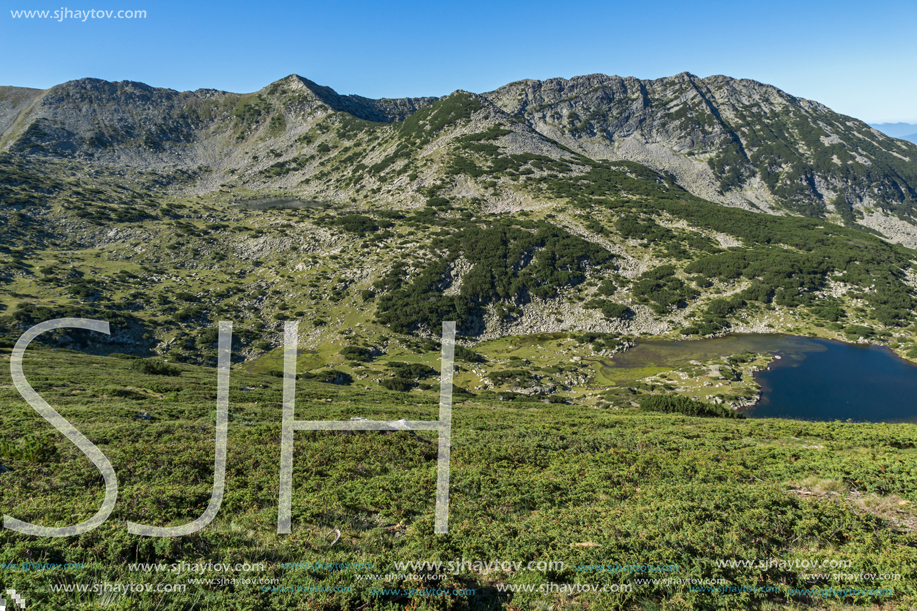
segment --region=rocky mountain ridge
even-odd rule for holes
[[[914,242],[912,229],[917,173],[917,147],[885,135],[858,120],[837,114],[819,103],[795,97],[772,86],[749,80],[715,76],[702,79],[686,72],[675,76],[651,81],[599,75],[541,81],[518,81],[485,95],[514,117],[522,118],[541,133],[592,158],[632,160],[656,170],[674,174],[679,185],[709,201],[772,213],[824,217],[877,229],[894,241]]]
[[[917,199],[917,146],[886,136],[862,122],[756,81],[718,76],[702,78],[686,73],[651,81],[596,74],[564,79],[518,81],[481,95],[458,91],[450,96],[377,100],[339,93],[294,74],[252,94],[238,94],[206,89],[183,93],[127,81],[115,83],[94,79],[71,81],[46,90],[0,87],[0,149],[32,155],[78,159],[112,166],[165,173],[178,189],[201,193],[243,187],[255,190],[281,190],[334,200],[366,197],[392,205],[416,205],[432,185],[447,182],[452,195],[475,195],[489,201],[493,210],[511,210],[539,204],[500,181],[496,189],[482,186],[483,177],[450,171],[465,145],[449,145],[453,140],[488,127],[510,132],[498,136],[499,155],[544,155],[560,162],[577,154],[589,159],[636,162],[668,176],[692,194],[717,203],[766,213],[811,216],[876,231],[888,240],[917,247],[917,229],[914,224]],[[428,119],[459,98],[473,100],[474,110],[458,122],[441,113],[434,127]],[[400,136],[420,126],[428,132],[418,150]],[[333,145],[352,154],[322,159]],[[399,172],[413,166],[390,181],[382,180],[388,167]],[[373,166],[354,181],[351,176]]]

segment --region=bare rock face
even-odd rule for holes
[[[703,79],[684,72],[676,76],[650,81],[601,75],[513,83],[483,95],[541,133],[585,155],[595,158],[636,161],[657,171],[673,174],[682,187],[707,200],[769,213],[820,216],[848,224],[857,223],[878,230],[893,240],[917,245],[912,219],[917,201],[917,147],[878,132],[861,121],[838,114],[817,102],[796,98],[770,85],[716,75]],[[880,208],[877,219],[872,208]]]

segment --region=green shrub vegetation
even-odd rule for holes
[[[586,302],[585,306],[591,308],[600,310],[607,319],[615,319],[624,317],[627,314],[632,312],[627,305],[619,304],[603,299],[594,299]]]
[[[667,314],[673,306],[684,306],[686,302],[696,297],[699,293],[675,276],[676,270],[673,265],[663,265],[642,273],[632,287],[633,296],[640,302],[648,304],[657,314]]]
[[[443,238],[442,247],[446,255],[428,264],[417,277],[406,284],[403,280],[403,267],[397,266],[375,283],[375,288],[385,293],[378,298],[377,319],[397,331],[409,331],[423,324],[431,329],[438,328],[443,320],[454,320],[463,328],[471,317],[480,315],[486,306],[497,301],[526,301],[532,296],[546,298],[554,296],[560,288],[577,284],[585,280],[585,265],[598,266],[610,264],[613,258],[605,249],[543,222],[499,220],[483,226],[472,223],[461,223],[459,229]],[[441,281],[449,264],[460,256],[474,264],[472,270],[463,277],[459,295],[446,296],[433,289]]]
[[[347,346],[340,351],[340,354],[349,360],[358,361],[368,361],[372,360],[373,352],[372,350],[364,347],[356,346]]]
[[[439,372],[431,367],[420,363],[390,362],[385,365],[395,373],[396,377],[407,379],[422,379],[437,375]]]
[[[27,353],[24,370],[39,393],[105,453],[119,477],[119,501],[105,525],[80,537],[29,538],[8,529],[0,531],[4,562],[86,563],[85,568],[44,570],[40,579],[28,571],[6,570],[4,587],[28,593],[27,605],[70,611],[99,603],[100,596],[50,590],[49,584],[105,582],[188,585],[185,593],[134,592],[117,598],[117,605],[176,611],[196,603],[201,608],[301,609],[304,605],[329,609],[400,609],[406,600],[377,589],[417,587],[414,581],[357,580],[359,572],[301,568],[315,562],[372,563],[370,574],[399,573],[393,562],[462,558],[549,559],[567,564],[535,577],[557,583],[583,582],[585,565],[678,565],[678,580],[720,579],[745,592],[725,594],[700,590],[689,583],[649,583],[629,591],[550,596],[552,604],[593,608],[677,608],[711,610],[787,608],[835,608],[831,600],[789,594],[791,588],[848,587],[842,583],[809,581],[810,569],[789,561],[851,561],[843,573],[898,573],[901,579],[878,579],[843,600],[844,608],[917,604],[917,554],[911,533],[899,524],[911,518],[917,493],[913,462],[917,439],[913,425],[694,417],[679,411],[596,410],[503,391],[470,396],[457,393],[453,419],[448,536],[433,533],[437,452],[436,433],[297,431],[295,438],[291,535],[276,535],[282,379],[235,369],[231,377],[226,490],[217,518],[193,536],[159,539],[127,534],[126,522],[175,526],[196,519],[207,507],[213,478],[215,369],[187,365],[181,377],[163,379],[155,388],[169,397],[138,400],[110,396],[101,389],[143,384],[125,360],[41,349]],[[6,370],[0,370],[0,407],[4,416],[0,500],[7,515],[44,525],[67,526],[95,514],[101,501],[98,469],[54,430],[17,395]],[[297,415],[303,419],[436,420],[439,394],[324,384],[305,376],[296,383]],[[532,607],[545,602],[544,594],[496,593],[496,584],[531,584],[524,572],[482,574],[459,571],[428,587],[475,589],[475,595],[418,598],[417,609]],[[127,565],[135,563],[267,563],[256,579],[278,579],[278,587],[302,584],[354,588],[301,595],[265,590],[260,583],[217,588],[188,581],[187,573],[130,571]],[[660,574],[589,571],[589,581],[610,586]],[[788,562],[787,569],[764,571],[756,566],[718,567],[715,561],[771,559]],[[194,579],[224,579],[226,574],[204,568]],[[330,551],[326,533],[334,528],[343,535]],[[891,595],[868,594],[869,588],[891,588]],[[135,417],[142,410],[155,416],[149,422]]]
[[[26,435],[14,442],[0,441],[0,457],[8,461],[21,461],[31,463],[46,463],[52,461],[57,455],[58,451],[53,437],[49,435],[42,436]]]
[[[385,378],[379,383],[386,389],[398,392],[407,392],[416,386],[416,382],[410,379],[398,377],[391,378]]]
[[[457,92],[444,99],[422,109],[414,113],[400,124],[399,128],[401,136],[405,139],[413,142],[415,146],[421,146],[431,141],[433,137],[447,127],[456,123],[461,120],[470,118],[472,114],[481,108],[481,102],[472,94]]]
[[[683,270],[700,277],[727,280],[749,279],[754,283],[744,296],[747,301],[773,301],[785,306],[815,305],[813,293],[824,288],[830,275],[841,273],[834,279],[860,287],[862,291],[852,295],[867,302],[871,308],[870,314],[883,325],[904,326],[912,321],[917,302],[904,280],[903,270],[912,266],[913,252],[856,229],[842,227],[818,220],[789,216],[779,217],[725,207],[700,200],[677,186],[668,178],[639,165],[626,162],[594,163],[588,172],[575,176],[548,176],[531,179],[531,188],[571,202],[586,209],[595,206],[623,212],[614,225],[623,236],[662,246],[664,253],[674,257],[692,259]],[[650,220],[662,212],[685,221],[694,228],[719,232],[739,239],[743,246],[721,250],[708,239],[698,235],[682,236]],[[659,286],[656,279],[644,278],[649,281],[633,288],[660,312],[683,290],[676,281],[671,287]],[[660,302],[652,298],[655,286],[670,294]],[[632,199],[625,201],[620,198],[625,193]]]
[[[460,345],[454,345],[454,356],[455,360],[471,363],[485,362],[485,358],[480,354],[470,349]]]
[[[182,372],[179,368],[173,366],[158,360],[152,359],[143,359],[136,361],[135,369],[140,373],[150,375],[177,376]]]
[[[284,133],[286,129],[286,123],[282,114],[277,113],[277,114],[272,115],[268,125],[268,135],[272,137],[278,137]]]
[[[261,175],[266,178],[273,178],[283,176],[289,173],[299,171],[306,167],[311,161],[315,159],[315,155],[297,155],[288,160],[277,162],[265,169],[261,171]]]
[[[379,229],[392,226],[391,221],[377,221],[367,216],[358,214],[348,214],[333,219],[329,221],[320,218],[320,222],[326,222],[347,232],[356,234],[361,236],[378,231]]]
[[[673,413],[678,413],[693,416],[728,418],[744,418],[743,414],[723,407],[719,405],[705,403],[682,396],[664,395],[651,395],[639,399],[640,410],[647,411]]]
[[[739,107],[729,121],[728,128],[742,134],[741,140],[736,135],[707,163],[720,177],[720,185],[723,190],[738,188],[749,178],[757,175],[790,211],[810,217],[823,217],[827,211],[821,195],[814,186],[814,175],[837,177],[848,182],[848,189],[878,196],[886,202],[882,207],[888,212],[902,216],[913,216],[917,208],[914,186],[917,182],[917,170],[848,125],[848,118],[828,113],[820,115],[817,123],[809,116],[786,109],[774,111],[763,121],[758,109]],[[843,194],[833,202],[847,225],[855,225],[855,219]],[[856,163],[854,150],[869,157],[870,164]],[[827,143],[828,131],[844,134],[843,139]],[[805,153],[795,146],[797,139],[805,149]],[[862,125],[862,131],[868,133],[868,126]]]

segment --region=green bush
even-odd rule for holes
[[[850,325],[843,329],[846,336],[853,338],[862,337],[867,338],[871,337],[875,333],[872,329],[868,327],[860,325]]]
[[[450,202],[448,198],[442,197],[432,197],[427,200],[426,205],[430,207],[437,208],[450,208]]]
[[[598,294],[604,296],[610,296],[614,294],[617,289],[613,282],[606,279],[601,282],[597,291]]]
[[[438,375],[438,371],[429,366],[418,363],[390,362],[386,366],[393,371],[398,378],[415,379],[422,379]]]
[[[143,400],[148,397],[144,394],[127,388],[116,386],[106,386],[101,389],[102,394],[112,397],[124,398],[134,400]]]
[[[399,332],[410,332],[423,323],[430,328],[438,328],[443,320],[455,320],[460,328],[469,317],[482,314],[488,304],[495,303],[503,306],[512,300],[514,308],[535,296],[546,299],[555,296],[561,287],[576,285],[585,280],[587,267],[598,267],[611,263],[614,257],[606,250],[545,222],[516,219],[498,219],[483,226],[473,221],[457,221],[461,228],[443,239],[443,247],[448,253],[432,261],[411,282],[405,282],[405,265],[397,265],[373,285],[379,292],[377,315],[379,321]],[[461,293],[446,297],[438,287],[448,266],[461,256],[473,264],[472,269],[463,276]]]
[[[619,304],[603,299],[593,299],[585,303],[586,308],[599,309],[607,319],[614,319],[621,318],[631,312],[630,308],[625,305]]]
[[[354,381],[350,374],[332,369],[326,369],[314,373],[307,372],[297,375],[297,379],[305,379],[314,380],[323,383],[342,385],[349,385]]]
[[[826,321],[831,322],[836,322],[846,316],[844,310],[838,305],[825,305],[823,306],[811,308],[812,313]]]
[[[719,405],[705,403],[682,396],[674,395],[650,395],[640,399],[640,410],[673,413],[679,413],[691,416],[734,418],[743,419],[744,415],[740,413],[723,407]]]
[[[138,372],[149,375],[155,375],[176,376],[180,375],[181,370],[162,361],[151,359],[141,359],[136,363],[135,368]]]
[[[472,350],[457,344],[454,348],[454,356],[455,360],[473,363],[485,362],[485,358],[480,354]]]
[[[389,378],[383,379],[380,383],[383,387],[389,390],[401,392],[406,392],[415,386],[415,381],[399,377],[395,377],[393,378]]]
[[[698,291],[688,286],[681,280],[675,276],[675,268],[671,265],[663,265],[643,273],[632,287],[633,296],[639,301],[647,304],[658,314],[665,314],[674,306],[679,306],[699,295]]]
[[[218,328],[212,328],[212,327],[205,330],[201,335],[196,338],[195,343],[198,347],[208,346],[218,342],[219,336]]]
[[[48,462],[57,455],[57,448],[52,437],[48,436],[41,436],[29,435],[19,439],[17,443],[9,442],[0,442],[0,455],[10,460],[16,460],[33,463],[44,463]]]
[[[273,137],[276,137],[283,134],[286,128],[286,123],[283,115],[278,113],[273,115],[270,120],[268,126],[268,134]]]
[[[394,224],[388,220],[378,221],[364,215],[356,214],[348,214],[333,219],[330,224],[343,230],[361,236],[378,231],[381,228],[391,227]]]
[[[372,359],[373,351],[367,348],[356,346],[345,346],[340,352],[340,354],[349,360],[356,361],[371,361]]]

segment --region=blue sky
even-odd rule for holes
[[[213,88],[239,92],[253,91],[294,72],[343,93],[377,97],[443,95],[460,88],[481,93],[522,78],[566,77],[597,72],[653,79],[686,71],[702,76],[722,74],[770,83],[796,96],[817,100],[838,111],[871,122],[917,122],[917,1],[876,2],[759,0],[694,2],[665,0],[629,2],[566,1],[362,2],[350,0],[314,2],[240,2],[202,3],[138,0],[24,0],[9,0],[0,19],[0,84],[45,88],[70,79],[90,76],[112,80],[134,80],[179,90]],[[146,19],[13,19],[11,10],[59,10],[65,7],[71,10],[146,10]]]

